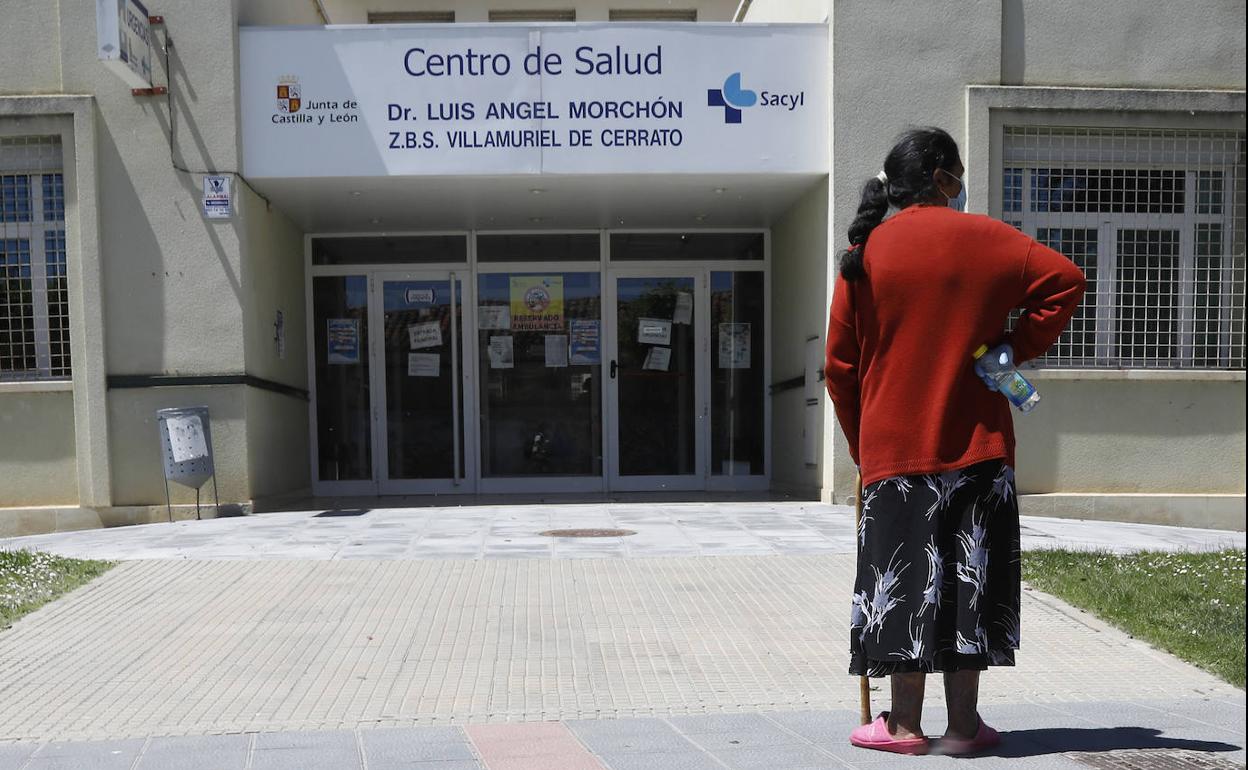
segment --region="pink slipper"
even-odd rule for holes
[[[989,726],[980,718],[976,735],[971,740],[943,738],[937,743],[937,753],[944,755],[971,755],[992,748],[1000,744],[1000,735],[996,730]]]
[[[926,737],[905,739],[898,739],[891,736],[888,730],[887,723],[889,712],[884,711],[872,722],[854,729],[850,738],[851,744],[858,747],[902,754],[917,755],[927,754],[931,743]]]

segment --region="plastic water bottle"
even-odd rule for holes
[[[997,383],[998,390],[1023,413],[1029,412],[1040,401],[1040,395],[1035,387],[1012,365],[1009,352],[1003,349],[998,356],[986,356],[989,350],[987,345],[982,345],[972,354],[981,370]]]

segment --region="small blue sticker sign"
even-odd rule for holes
[[[327,319],[327,363],[333,365],[347,365],[360,363],[359,327],[356,319],[332,319]]]
[[[572,319],[569,323],[569,364],[574,365],[595,365],[600,363],[600,320]]]

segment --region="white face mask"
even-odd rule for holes
[[[958,195],[952,198],[947,198],[947,205],[957,211],[962,212],[966,211],[967,197],[967,190],[965,182],[963,178],[955,177],[949,172],[941,169],[948,177],[956,179],[959,183],[960,189]]]

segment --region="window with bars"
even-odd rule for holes
[[[1244,131],[1006,126],[1004,130],[1001,218],[1069,257],[1086,273],[1088,284],[1085,297],[1071,323],[1037,366],[1087,368],[1245,369],[1245,135]]]
[[[64,179],[61,170],[61,149],[58,137],[0,137],[0,381],[53,380],[71,377],[65,223]]]

